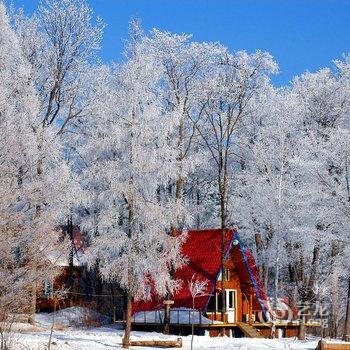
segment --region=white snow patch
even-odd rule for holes
[[[62,309],[56,312],[54,318],[54,323],[66,326],[83,326],[88,324],[101,325],[106,325],[111,323],[112,321],[110,317],[101,314],[89,308],[81,307],[74,306],[69,308]],[[53,319],[53,313],[39,313],[36,319],[39,326],[50,327],[52,323]]]

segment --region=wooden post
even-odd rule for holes
[[[249,297],[249,319],[248,321],[250,325],[252,322],[252,317],[253,301],[252,295],[250,292]]]
[[[172,300],[164,300],[163,302],[165,311],[164,316],[164,329],[163,333],[165,334],[169,334],[170,330],[170,309],[172,304],[174,304],[174,301]]]
[[[343,340],[349,342],[350,342],[350,277],[349,275],[348,288],[347,307],[346,311],[346,315],[344,331]]]
[[[194,318],[195,302],[195,298],[193,295],[192,310],[192,314],[191,331],[191,344],[190,349],[193,350],[194,331]]]
[[[305,327],[306,320],[305,315],[302,315],[301,318],[298,329],[298,339],[301,340],[305,340],[306,336],[306,325]]]

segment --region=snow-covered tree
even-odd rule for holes
[[[235,141],[237,128],[250,112],[250,102],[257,96],[265,91],[269,75],[277,70],[277,65],[269,54],[258,51],[252,55],[245,52],[238,52],[234,54],[227,54],[223,56],[221,61],[203,83],[201,101],[203,112],[203,117],[197,127],[202,143],[208,150],[210,157],[208,163],[212,170],[213,178],[215,182],[218,201],[220,227],[222,231],[222,260],[221,264],[224,269],[224,253],[226,244],[224,232],[229,227],[232,204],[230,202],[232,189],[234,185],[232,173],[235,160]],[[223,291],[223,312],[225,312],[225,295]]]
[[[178,268],[183,262],[180,253],[182,236],[169,235],[172,222],[175,222],[178,212],[174,208],[175,201],[163,194],[161,189],[166,187],[176,178],[177,160],[176,150],[170,140],[175,124],[170,114],[164,113],[159,97],[159,66],[147,43],[147,39],[137,25],[133,25],[131,38],[127,51],[127,62],[111,70],[113,77],[109,85],[109,91],[103,104],[96,103],[96,113],[98,121],[95,132],[91,136],[91,145],[88,141],[85,147],[94,149],[95,163],[86,168],[85,175],[89,172],[91,180],[95,182],[93,194],[93,206],[97,206],[98,215],[88,215],[84,226],[93,233],[93,240],[90,252],[92,263],[97,260],[101,274],[105,279],[117,281],[127,292],[126,329],[124,339],[124,346],[129,347],[132,299],[148,299],[153,291],[162,296],[176,288],[179,284],[170,276],[170,267]]]
[[[67,162],[70,156],[71,133],[75,132],[76,124],[79,124],[89,110],[87,94],[91,93],[91,65],[99,48],[103,26],[99,19],[95,21],[91,8],[82,0],[43,0],[34,16],[27,18],[20,12],[15,14],[13,22],[24,54],[31,66],[30,79],[35,88],[38,99],[38,110],[32,123],[32,127],[36,137],[37,152],[38,156],[36,166],[37,199],[35,220],[41,224],[42,230],[52,230],[55,226],[66,222],[67,216],[72,213],[73,207],[77,200],[78,189],[72,177],[71,169]],[[33,300],[33,316],[35,311],[35,301]]]
[[[266,90],[264,95],[255,101],[251,113],[241,125],[237,138],[237,161],[239,165],[235,167],[234,206],[234,216],[235,220],[246,237],[255,243],[257,256],[265,289],[268,287],[269,268],[273,267],[275,274],[275,293],[278,292],[278,273],[280,265],[280,255],[284,248],[283,241],[289,237],[293,228],[293,212],[297,206],[296,187],[296,169],[295,159],[297,155],[298,147],[298,106],[297,99],[287,90],[275,90],[271,88]]]
[[[266,290],[277,297],[288,294],[294,302],[331,301],[331,335],[336,337],[343,319],[338,310],[345,302],[349,277],[347,258],[349,251],[350,184],[349,169],[350,57],[335,61],[333,67],[295,77],[291,86],[277,89],[270,84],[269,75],[278,69],[270,54],[259,51],[252,54],[244,52],[231,53],[220,44],[194,42],[189,34],[176,35],[154,29],[148,34],[144,34],[137,22],[133,23],[124,63],[118,65],[100,64],[97,55],[104,26],[84,0],[43,0],[33,16],[27,18],[22,11],[14,12],[9,19],[0,1],[0,210],[0,306],[11,305],[15,293],[32,297],[32,312],[34,316],[36,286],[43,278],[56,272],[51,259],[42,259],[41,253],[58,252],[56,227],[72,217],[86,229],[91,238],[89,260],[98,285],[102,286],[102,279],[118,282],[127,292],[127,327],[124,345],[129,344],[131,301],[136,298],[147,299],[152,291],[169,297],[178,283],[172,279],[174,270],[183,263],[180,250],[183,237],[176,234],[189,225],[198,227],[219,226],[223,233],[230,225],[237,225],[246,239],[255,244],[257,259]]]
[[[350,108],[349,103],[349,60],[345,57],[345,61],[335,61],[336,70],[323,69],[316,73],[306,73],[294,81],[294,89],[300,97],[301,103],[304,108],[304,126],[306,136],[304,146],[305,153],[302,161],[305,165],[303,173],[310,173],[312,180],[308,184],[307,194],[311,210],[303,213],[302,222],[313,222],[314,229],[309,231],[309,239],[313,241],[312,263],[314,262],[315,252],[319,251],[319,263],[322,269],[322,274],[317,276],[317,282],[331,306],[331,335],[336,337],[339,320],[339,306],[346,304],[340,302],[341,295],[345,295],[348,282],[349,270],[344,264],[344,257],[348,254],[349,230],[348,214],[349,210],[348,168],[349,124],[348,120]],[[329,279],[333,280],[329,286]]]
[[[41,194],[45,192],[37,178],[36,168],[39,157],[38,141],[35,129],[39,105],[35,89],[31,81],[31,68],[22,51],[19,40],[9,25],[9,21],[4,4],[0,2],[0,130],[2,136],[0,142],[0,258],[0,308],[3,313],[9,310],[14,311],[21,307],[28,309],[28,296],[36,292],[32,287],[39,278],[44,279],[54,274],[56,267],[51,259],[54,252],[59,259],[60,250],[58,248],[58,234],[54,231],[55,227],[48,223],[37,220],[37,203],[42,198]]]
[[[203,80],[210,75],[212,67],[218,65],[221,57],[226,53],[227,49],[216,43],[199,43],[191,40],[191,35],[183,35],[172,34],[155,29],[150,33],[149,44],[156,55],[156,59],[160,62],[161,98],[166,113],[171,115],[176,125],[172,138],[177,150],[177,159],[178,163],[177,178],[171,189],[177,201],[181,205],[185,202],[193,207],[193,192],[198,193],[200,185],[198,183],[198,166],[205,162],[203,152],[195,141],[198,137],[196,126],[201,118],[203,111],[199,102]],[[179,216],[173,228],[180,228],[188,222],[185,217]]]
[[[196,298],[201,297],[207,296],[208,294],[208,280],[202,280],[198,278],[197,278],[195,274],[193,274],[191,279],[188,283],[188,288],[191,294],[192,300],[192,315],[191,336],[191,350],[193,349],[194,331],[194,324],[195,320],[194,318],[195,308],[195,304]]]

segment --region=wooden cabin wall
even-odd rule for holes
[[[79,306],[83,304],[84,296],[79,295],[69,294],[69,292],[76,292],[78,289],[78,284],[83,272],[81,267],[74,267],[73,274],[73,285],[72,290],[68,292],[67,298],[63,300],[59,300],[54,296],[50,298],[43,296],[43,286],[38,284],[37,289],[37,307],[38,311],[42,311],[49,312],[54,310],[54,308],[59,309],[69,307],[74,305]],[[53,287],[55,291],[59,290],[67,286],[67,282],[69,277],[69,271],[67,267],[65,267],[58,276],[54,278]]]
[[[229,280],[226,280],[224,275],[223,277],[224,279],[223,283],[221,280],[217,282],[216,288],[217,294],[222,288],[222,282],[225,289],[232,289],[237,291],[237,297],[236,316],[237,322],[244,322],[243,315],[248,315],[250,310],[249,304],[250,302],[250,294],[252,290],[252,286],[250,281],[240,281],[234,264],[233,259],[228,259],[225,264],[225,268],[229,271]],[[253,311],[261,310],[261,306],[255,294],[252,299]],[[221,315],[219,311],[216,315],[216,320],[221,321]],[[208,314],[208,317],[212,317],[215,315]]]
[[[73,274],[73,285],[66,299],[58,301],[56,297],[48,298],[43,296],[43,286],[38,284],[37,293],[37,311],[52,312],[56,304],[56,309],[61,309],[73,306],[81,306],[96,310],[101,313],[113,317],[122,317],[125,307],[125,298],[122,292],[115,283],[111,283],[107,282],[103,284],[98,297],[96,291],[93,287],[93,276],[86,267],[74,267]],[[62,273],[54,279],[54,290],[58,290],[66,286],[69,278],[69,272],[68,267],[63,269]]]
[[[239,302],[240,307],[237,315],[238,321],[243,321],[243,315],[249,314],[250,308],[249,302],[252,302],[252,314],[255,311],[261,311],[261,306],[256,294],[251,280],[244,281],[240,281],[238,276],[235,270],[236,266],[234,265],[234,261],[233,252],[231,252],[231,257],[226,263],[227,268],[230,269],[231,275],[232,273],[232,278],[235,282],[230,281],[229,284],[235,285],[239,286],[239,296],[240,304]],[[229,286],[225,288],[230,288]],[[236,288],[231,288],[234,289]]]
[[[243,286],[245,281],[241,282],[235,269],[236,268],[233,262],[233,259],[228,259],[225,265],[226,268],[229,272],[230,277],[229,281],[224,281],[224,285],[225,289],[233,289],[237,291],[237,322],[243,322],[243,315],[249,314],[249,295]],[[253,301],[253,310],[255,305]]]

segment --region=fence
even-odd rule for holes
[[[170,324],[192,324],[192,322],[197,325],[204,325],[213,324],[218,321],[207,318],[203,315],[201,311],[188,309],[170,309]],[[155,310],[153,311],[142,311],[135,313],[132,317],[132,323],[153,324],[164,324],[164,310]],[[125,319],[125,313],[124,315],[124,321]]]

